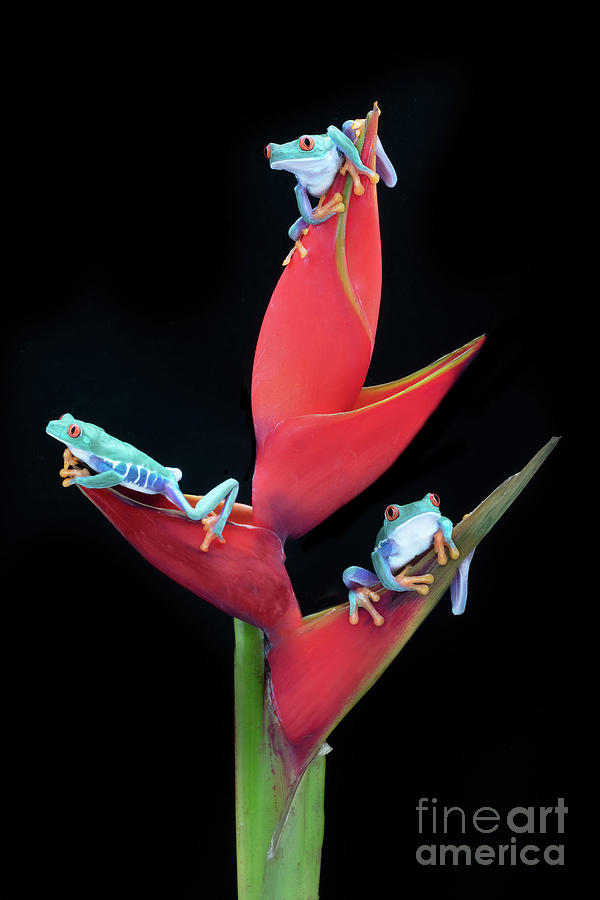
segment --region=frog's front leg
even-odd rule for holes
[[[414,591],[424,596],[429,593],[429,584],[433,583],[435,577],[430,573],[422,575],[408,576],[404,574],[406,568],[394,576],[389,561],[394,551],[394,543],[389,539],[384,539],[372,554],[372,558],[375,570],[383,586],[392,591]]]
[[[195,507],[188,502],[176,483],[169,483],[165,489],[165,495],[184,511],[193,520],[201,520],[206,532],[206,534],[200,549],[207,552],[213,539],[217,537],[221,543],[225,542],[222,533],[235,501],[239,488],[238,480],[230,478],[215,487],[206,495],[199,500]],[[218,513],[214,513],[215,508],[224,500],[222,510]]]
[[[309,225],[321,224],[335,214],[344,212],[345,207],[341,193],[337,192],[331,197],[329,201],[325,202],[325,194],[320,198],[317,206],[313,209],[308,193],[304,187],[298,182],[294,190],[301,215],[293,224],[288,231],[288,235],[294,241],[294,245],[281,265],[288,265],[295,250],[299,251],[302,258],[306,256],[308,252],[302,243],[301,237],[307,233]]]
[[[340,170],[341,175],[348,173],[352,176],[354,194],[360,195],[364,192],[364,188],[360,180],[359,173],[368,175],[370,182],[376,184],[379,180],[379,175],[364,164],[352,140],[341,130],[334,126],[329,126],[327,132],[337,148],[344,154],[345,160]]]
[[[448,547],[450,556],[453,560],[458,558],[460,554],[458,549],[452,539],[453,523],[445,517],[441,517],[440,526],[434,537],[434,546],[437,556],[438,564],[442,565],[446,565],[447,561],[447,557],[445,548]]]
[[[71,485],[75,477],[86,477],[91,475],[90,471],[84,467],[79,467],[80,460],[73,455],[67,446],[63,452],[63,458],[64,464],[59,473],[61,478],[63,478],[62,486],[67,487]]]
[[[348,595],[349,601],[349,622],[354,625],[358,623],[358,607],[365,608],[370,614],[376,627],[383,625],[384,619],[373,607],[372,602],[379,602],[380,595],[371,589],[380,583],[377,576],[362,567],[351,566],[343,571],[343,582],[349,589]]]

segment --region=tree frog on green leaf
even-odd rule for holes
[[[345,212],[345,207],[341,193],[335,193],[329,201],[325,202],[325,196],[339,172],[352,175],[354,193],[359,195],[365,192],[358,173],[366,174],[374,184],[381,178],[387,186],[392,187],[396,184],[397,178],[394,168],[387,156],[378,137],[376,148],[376,172],[363,164],[355,144],[365,125],[365,119],[346,120],[341,129],[331,125],[325,134],[314,135],[306,134],[295,140],[283,144],[269,143],[263,151],[272,169],[289,171],[295,175],[297,180],[295,191],[300,216],[290,228],[288,234],[295,244],[282,265],[288,264],[295,249],[299,250],[303,258],[307,252],[300,239],[310,225],[320,224],[335,214]],[[320,198],[317,206],[313,209],[309,195]]]
[[[416,557],[433,547],[436,551],[438,564],[445,565],[448,560],[446,549],[453,560],[459,558],[459,551],[452,539],[453,523],[439,512],[440,500],[436,494],[430,492],[421,500],[401,506],[393,503],[386,508],[383,525],[377,535],[375,547],[371,556],[376,574],[356,565],[345,568],[342,578],[349,591],[350,612],[350,624],[358,624],[358,606],[367,609],[376,625],[383,625],[384,619],[371,604],[381,598],[374,588],[380,586],[394,592],[413,591],[426,596],[435,577],[431,574],[408,576],[404,574],[409,563]],[[472,552],[461,564],[451,586],[452,611],[457,615],[464,611],[467,598],[467,575],[472,556]]]
[[[163,466],[131,445],[109,435],[100,427],[74,418],[68,413],[55,420],[51,420],[46,429],[47,433],[67,446],[64,455],[65,466],[60,472],[65,487],[75,484],[88,488],[108,488],[121,485],[136,491],[148,494],[162,494],[182,510],[193,520],[202,520],[206,533],[201,549],[207,551],[214,536],[224,543],[222,533],[238,493],[239,482],[231,478],[224,481],[199,500],[195,507],[190,504],[177,485],[183,474],[179,469]],[[225,502],[219,515],[211,513],[221,501]],[[96,474],[78,465],[81,460]]]

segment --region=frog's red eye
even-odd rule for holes
[[[438,495],[434,493],[430,493],[429,498],[431,502],[434,506],[439,507],[440,505],[440,499]]]
[[[67,430],[67,434],[72,438],[78,438],[81,433],[81,429],[79,425],[72,423]]]
[[[307,135],[303,135],[299,140],[299,145],[300,149],[305,151],[309,151],[313,149],[315,144],[314,140],[311,136]]]
[[[386,508],[385,512],[385,516],[388,521],[393,521],[398,518],[399,514],[399,509],[396,505],[391,505]]]
[[[264,155],[267,160],[269,160],[271,156],[271,151],[270,144],[267,144],[264,149]]]

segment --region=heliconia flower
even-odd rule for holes
[[[125,488],[80,489],[144,558],[175,581],[235,618],[236,807],[239,898],[245,900],[296,900],[317,895],[323,824],[323,786],[326,739],[335,726],[377,679],[449,587],[460,563],[468,562],[479,543],[547,457],[557,440],[550,441],[521,472],[506,481],[454,529],[452,536],[461,555],[442,566],[433,550],[412,564],[409,574],[432,574],[435,578],[426,597],[410,591],[399,594],[383,590],[377,605],[385,620],[381,628],[366,614],[354,625],[349,624],[347,603],[303,618],[285,566],[284,539],[306,533],[371,484],[401,453],[484,343],[480,336],[415,373],[385,385],[365,387],[377,326],[381,285],[381,262],[376,184],[362,176],[363,193],[353,193],[353,177],[338,175],[329,193],[341,192],[345,210],[310,228],[302,240],[308,254],[294,253],[280,278],[265,315],[256,350],[252,382],[252,404],[257,445],[252,507],[235,502],[223,533],[225,544],[214,542],[203,553],[204,528],[161,495],[137,494]],[[357,144],[363,163],[375,171],[378,107],[368,115]],[[199,496],[184,495],[194,507]]]
[[[303,259],[297,251],[281,275],[265,315],[256,348],[252,381],[252,405],[257,445],[257,457],[253,485],[254,521],[285,537],[297,537],[310,530],[367,487],[393,463],[429,417],[464,368],[482,346],[482,336],[417,372],[385,385],[364,388],[377,328],[381,290],[381,255],[376,184],[362,176],[363,194],[354,194],[352,177],[338,175],[327,196],[341,192],[346,211],[310,228],[302,241],[308,252]],[[357,146],[364,164],[374,171],[379,113],[377,106],[368,116]],[[384,442],[374,435],[386,434]]]
[[[258,449],[253,486],[253,507],[236,503],[226,525],[223,545],[214,543],[206,554],[200,551],[203,529],[162,496],[135,494],[125,488],[82,490],[149,562],[182,585],[224,611],[263,630],[273,645],[301,623],[301,613],[285,568],[283,542],[286,536],[303,534],[365,488],[396,459],[485,340],[476,339],[416,373],[385,385],[363,387],[371,356],[377,324],[381,286],[381,260],[376,185],[363,176],[364,193],[354,194],[352,176],[338,176],[330,190],[342,192],[346,211],[310,229],[303,241],[308,253],[304,259],[296,252],[282,274],[267,310],[256,349],[252,387],[253,410]],[[379,115],[376,107],[368,116],[358,142],[363,162],[374,170]],[[185,495],[193,506],[198,497]],[[386,441],[378,439],[384,429]]]

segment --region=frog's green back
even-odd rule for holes
[[[116,463],[121,462],[135,466],[141,466],[169,480],[180,480],[182,476],[181,470],[174,467],[167,467],[129,443],[116,438],[97,425],[76,419],[69,412],[56,420],[52,420],[47,427],[47,433],[66,444],[74,454],[93,466],[92,455]]]

